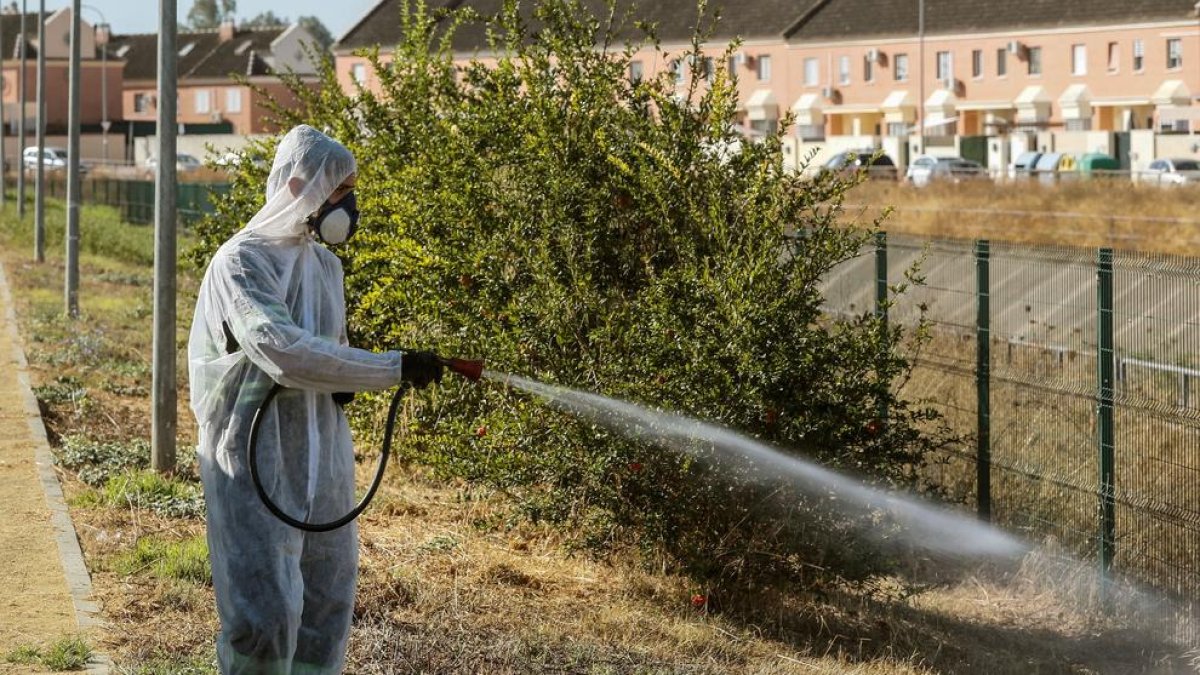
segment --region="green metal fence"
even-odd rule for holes
[[[110,205],[119,209],[123,220],[136,224],[146,224],[154,222],[155,198],[155,185],[153,180],[138,180],[103,177],[88,177],[81,180],[81,199],[83,203]],[[177,187],[177,211],[178,223],[183,226],[192,225],[206,215],[214,212],[216,203],[229,189],[228,183],[180,183]],[[66,199],[66,184],[63,176],[47,176],[45,189],[48,197]]]
[[[908,393],[940,407],[947,422],[971,443],[949,451],[934,476],[951,494],[976,505],[979,515],[1036,542],[1052,539],[1077,556],[1094,561],[1104,574],[1128,575],[1174,598],[1194,618],[1200,608],[1200,391],[1200,260],[1160,255],[1064,247],[1035,247],[995,242],[935,241],[892,235],[876,239],[875,249],[837,268],[826,281],[826,303],[831,312],[856,314],[875,310],[880,283],[901,284],[915,264],[923,281],[895,299],[886,319],[911,324],[926,320],[932,340],[917,355],[917,368]]]

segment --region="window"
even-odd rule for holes
[[[983,74],[983,50],[972,50],[972,78],[980,78]]]
[[[1135,39],[1133,42],[1132,54],[1133,52],[1133,60],[1132,64],[1134,72],[1140,72],[1144,70],[1144,44],[1142,39]]]
[[[1107,48],[1107,70],[1110,72],[1115,72],[1119,70],[1119,62],[1120,58],[1118,42],[1109,42]]]
[[[143,113],[149,111],[148,96],[143,93],[138,93],[134,95],[134,112]]]
[[[844,85],[850,84],[851,76],[851,64],[849,56],[841,56],[839,59],[839,73],[838,80],[839,84]]]
[[[1042,75],[1042,47],[1030,47],[1028,50],[1028,75]]]
[[[769,80],[771,76],[771,57],[768,55],[762,55],[757,58],[758,72],[758,80],[764,82]]]
[[[211,109],[210,92],[206,89],[203,89],[194,91],[194,95],[195,113],[208,113]]]
[[[1081,119],[1071,119],[1065,120],[1065,131],[1091,131],[1091,118],[1083,118]]]
[[[863,80],[866,82],[874,82],[874,77],[873,70],[874,66],[874,62],[869,55],[865,55],[863,62]]]
[[[804,58],[803,68],[804,86],[817,86],[819,83],[819,59],[812,57]]]
[[[366,81],[366,65],[361,63],[352,65],[351,70],[351,75],[353,82],[359,85],[365,85]]]
[[[888,137],[902,137],[908,135],[908,124],[904,122],[888,122],[886,130]]]
[[[683,83],[685,79],[685,65],[681,59],[675,59],[670,62],[670,69],[673,75],[674,83],[678,85]]]
[[[1001,48],[997,50],[996,64],[997,62],[997,76],[1003,77],[1006,76],[1007,50],[1006,48]]]
[[[644,79],[644,68],[643,63],[639,60],[634,60],[630,62],[629,69],[629,77],[632,82],[637,83]]]
[[[715,72],[714,59],[711,57],[703,57],[702,64],[704,77],[707,82],[712,83],[715,79]]]
[[[1077,76],[1086,75],[1087,71],[1087,66],[1086,45],[1082,44],[1076,44],[1071,46],[1071,74]]]
[[[1182,42],[1180,38],[1169,38],[1166,43],[1167,49],[1167,68],[1170,69],[1182,68]]]
[[[894,65],[893,70],[895,81],[908,81],[908,58],[907,54],[896,54],[894,58]]]
[[[948,51],[939,51],[936,55],[936,78],[943,82],[952,77],[951,53]]]
[[[227,88],[225,92],[225,111],[228,113],[239,113],[242,109],[242,93],[240,89],[236,88]]]

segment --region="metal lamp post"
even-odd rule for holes
[[[109,145],[108,134],[111,124],[108,114],[107,85],[107,56],[111,33],[111,26],[105,22],[96,26],[96,44],[101,50],[102,69],[101,84],[101,109],[102,145],[103,161],[106,166],[108,162],[108,149]]]

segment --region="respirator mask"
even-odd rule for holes
[[[308,217],[307,222],[308,226],[315,234],[319,240],[328,245],[337,245],[345,243],[352,237],[356,229],[359,217],[355,195],[351,191],[335,204],[327,202],[315,213]]]

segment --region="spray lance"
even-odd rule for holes
[[[410,383],[402,381],[392,396],[388,411],[382,447],[375,475],[367,491],[356,506],[342,517],[323,523],[310,523],[296,519],[282,511],[270,498],[262,484],[257,465],[257,449],[260,426],[266,409],[283,387],[277,383],[273,385],[256,411],[251,425],[248,444],[247,457],[251,478],[256,491],[262,502],[273,515],[290,526],[310,532],[325,532],[339,528],[356,519],[369,504],[380,486],[389,456],[396,417],[402,397],[411,387]],[[472,381],[478,381],[483,373],[484,361],[437,357],[442,365],[451,371]]]

